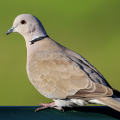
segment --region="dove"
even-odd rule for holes
[[[55,41],[50,38],[47,34],[39,19],[34,16],[30,14],[21,14],[16,17],[13,23],[13,26],[6,32],[6,36],[7,35],[13,32],[17,32],[23,36],[26,42],[27,54],[27,64],[26,66],[28,78],[35,88],[43,95],[48,98],[52,99],[55,102],[49,103],[40,103],[39,106],[43,106],[36,109],[36,111],[37,111],[48,108],[54,108],[62,111],[63,107],[77,107],[86,105],[91,103],[92,104],[99,104],[106,105],[118,111],[120,111],[120,92],[111,86],[106,80],[100,72],[87,61],[87,60],[77,53],[61,45]]]

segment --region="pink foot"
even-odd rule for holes
[[[49,108],[54,108],[58,110],[62,110],[65,111],[63,109],[56,106],[55,103],[56,102],[53,102],[48,104],[40,103],[39,102],[38,106],[44,106],[39,108],[38,108],[34,111],[37,112],[44,109]]]

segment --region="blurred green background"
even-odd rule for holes
[[[28,0],[1,0],[0,15],[0,37],[1,35],[0,44],[0,97],[0,105],[4,106],[9,105],[36,105],[43,102],[51,102],[52,100],[46,98],[39,93],[33,86],[30,82],[27,76],[26,69],[26,47],[24,39],[21,35],[17,33],[13,33],[8,36],[4,35],[8,29],[12,27],[12,24],[16,16],[20,14],[27,13],[34,15],[40,19],[48,34],[52,39],[69,48],[80,54],[84,57],[94,66],[100,71],[110,84],[116,88],[116,89],[120,90],[120,29],[120,0],[59,0],[36,0],[32,1]]]

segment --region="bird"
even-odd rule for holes
[[[7,35],[13,32],[17,32],[23,36],[25,40],[26,44],[27,52],[27,62],[26,66],[27,70],[27,74],[30,81],[37,90],[43,95],[48,98],[52,99],[55,102],[49,103],[39,103],[38,105],[43,107],[38,107],[35,112],[48,108],[54,108],[59,110],[63,110],[63,107],[78,107],[83,106],[89,104],[99,104],[106,105],[120,112],[120,92],[110,85],[100,72],[93,66],[83,57],[79,54],[63,46],[55,41],[49,37],[39,19],[33,15],[29,14],[19,14],[15,19],[13,23],[13,26],[6,32],[6,36]]]

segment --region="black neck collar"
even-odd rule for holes
[[[35,38],[35,39],[30,41],[31,43],[31,45],[38,41],[42,40],[43,39],[49,37],[47,34],[46,36]]]

